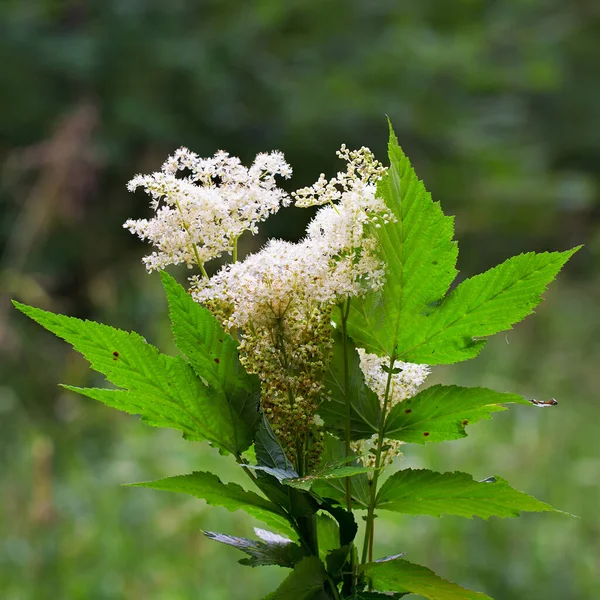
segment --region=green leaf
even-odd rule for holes
[[[224,483],[213,473],[196,471],[190,474],[164,478],[159,480],[135,483],[127,485],[187,494],[205,500],[208,504],[225,508],[231,512],[241,509],[262,522],[291,538],[297,538],[296,534],[281,509],[268,500],[251,491],[246,490],[236,483]]]
[[[382,410],[378,397],[365,383],[363,374],[360,368],[360,360],[354,344],[350,339],[346,339],[349,379],[350,425],[351,438],[355,440],[368,439],[379,431],[380,420],[382,419]],[[336,434],[340,437],[344,437],[347,414],[346,401],[346,393],[344,381],[344,341],[340,332],[334,329],[332,354],[325,377],[326,392],[318,410],[319,416],[324,420],[326,429]]]
[[[448,364],[472,358],[480,352],[488,336],[510,328],[529,314],[542,300],[541,295],[563,265],[578,248],[563,252],[524,254],[511,258],[493,269],[464,281],[449,294],[445,295],[456,274],[457,246],[452,240],[453,232],[452,218],[444,216],[438,203],[434,203],[413,171],[407,158],[398,145],[395,135],[390,131],[389,155],[391,164],[387,174],[380,182],[378,190],[397,220],[374,230],[380,244],[381,257],[387,266],[386,282],[382,290],[353,300],[347,330],[358,346],[382,356],[389,356],[407,362],[432,364]]]
[[[491,600],[487,595],[469,590],[449,581],[443,579],[426,567],[414,564],[402,559],[369,563],[361,567],[362,572],[371,580],[375,588],[379,591],[401,592],[418,594],[430,600]]]
[[[438,517],[444,514],[455,515],[471,518],[475,515],[487,520],[490,516],[505,517],[516,517],[523,511],[538,512],[555,510],[549,505],[513,488],[504,480],[498,477],[493,477],[481,482],[474,481],[471,475],[459,472],[441,473],[423,469],[405,469],[394,474],[384,483],[377,495],[376,504],[378,508],[406,514],[432,515]]]
[[[236,548],[248,554],[250,558],[240,560],[238,563],[252,567],[274,565],[292,568],[305,556],[305,552],[301,547],[290,540],[258,528],[254,528],[255,534],[261,539],[257,541],[246,538],[206,531],[203,533],[207,538]]]
[[[325,560],[327,554],[340,546],[340,536],[339,527],[336,521],[325,513],[320,513],[316,515],[317,523],[317,532],[320,557]]]
[[[329,600],[329,596],[324,592],[324,585],[326,581],[326,573],[323,565],[318,558],[314,557],[306,557],[297,564],[294,570],[282,583],[276,591],[266,597],[264,600]]]
[[[345,484],[345,479],[330,479],[326,480],[318,480],[312,484],[312,491],[324,498],[330,498],[345,506],[346,489]],[[358,509],[364,509],[368,508],[370,493],[369,479],[366,473],[354,475],[350,480],[353,508]],[[325,435],[324,440],[324,451],[322,457],[322,464],[330,464],[342,461],[346,461],[345,452],[345,446],[343,442],[332,435]],[[353,460],[353,465],[362,467],[356,456]]]
[[[321,481],[335,479],[343,479],[370,472],[372,469],[363,466],[355,465],[349,465],[340,467],[316,471],[306,476],[287,479],[283,479],[283,483],[304,490],[309,490],[317,481]]]
[[[402,151],[390,125],[389,151],[390,167],[378,185],[378,193],[384,200],[396,220],[373,230],[379,241],[381,257],[386,265],[386,282],[382,291],[353,300],[349,316],[348,331],[358,346],[376,354],[399,357],[406,337],[419,331],[412,323],[445,295],[456,275],[457,245],[453,240],[453,218],[444,215],[439,204],[434,202],[412,168],[408,159]]]
[[[385,593],[385,594],[376,592],[362,591],[363,592],[356,591],[353,595],[348,598],[348,600],[395,600],[407,595],[407,593],[394,593],[396,594]]]
[[[466,437],[465,427],[482,419],[489,419],[492,413],[505,410],[503,403],[531,404],[518,395],[498,392],[484,388],[468,388],[456,386],[435,385],[422,391],[412,398],[407,399],[393,407],[386,420],[384,431],[385,437],[412,443],[438,442]]]
[[[485,337],[508,329],[531,313],[542,300],[541,295],[565,263],[580,247],[564,252],[527,253],[513,257],[484,273],[465,280],[443,300],[440,305],[426,314],[419,316],[398,342],[398,358],[405,361],[432,364],[447,364],[475,357],[485,344]]]
[[[55,314],[14,302],[18,309],[47,329],[68,342],[87,359],[95,370],[105,375],[108,380],[124,390],[65,387],[131,414],[139,414],[146,423],[153,426],[174,428],[182,431],[186,438],[196,440],[207,440],[222,450],[236,454],[244,450],[239,444],[237,432],[243,427],[238,416],[232,413],[222,390],[215,381],[199,379],[192,369],[182,357],[172,357],[162,354],[141,336],[97,323]]]
[[[237,446],[247,448],[252,442],[253,435],[260,418],[258,407],[260,395],[260,383],[258,377],[248,374],[239,361],[236,341],[224,331],[221,325],[208,309],[195,302],[182,286],[166,272],[161,272],[161,277],[167,297],[172,328],[177,347],[188,359],[193,369],[200,378],[218,382],[234,414],[239,417],[236,433],[239,437]]]

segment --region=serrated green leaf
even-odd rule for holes
[[[378,185],[378,195],[383,198],[396,220],[373,230],[379,242],[381,257],[386,265],[386,282],[381,292],[354,299],[349,315],[348,331],[358,346],[380,355],[394,356],[398,359],[403,347],[402,341],[408,333],[414,331],[413,321],[445,295],[456,275],[457,245],[453,240],[453,218],[444,215],[439,204],[433,201],[411,166],[408,159],[401,149],[390,125],[389,153],[390,167]]]
[[[346,338],[349,380],[350,426],[352,440],[368,439],[379,431],[380,420],[382,419],[382,409],[377,395],[365,384],[364,376],[360,367],[360,360],[354,343]],[[341,437],[344,437],[346,418],[347,420],[346,393],[344,379],[345,366],[344,341],[340,332],[334,329],[332,354],[325,377],[326,392],[318,410],[318,415],[325,421],[325,428]]]
[[[224,483],[213,473],[196,471],[190,474],[164,478],[159,480],[135,483],[127,485],[187,494],[205,500],[208,504],[225,508],[231,512],[241,509],[260,521],[293,539],[297,537],[296,533],[280,508],[268,500],[251,491],[246,490],[236,483]]]
[[[489,419],[492,413],[505,410],[503,403],[531,404],[518,395],[498,392],[484,388],[468,388],[456,386],[435,385],[422,391],[412,398],[407,399],[393,407],[386,420],[384,434],[386,438],[412,443],[438,442],[466,437],[465,427],[482,419]]]
[[[440,577],[428,568],[411,563],[403,559],[389,560],[391,561],[369,563],[361,567],[361,571],[371,580],[375,588],[379,591],[401,592],[418,594],[430,600],[491,600],[487,595],[469,590]]]
[[[443,300],[441,304],[429,312],[418,317],[398,342],[399,359],[411,362],[433,364],[448,364],[475,357],[481,350],[488,336],[508,329],[531,313],[542,300],[542,294],[566,262],[579,248],[563,252],[526,253],[513,257],[498,266],[464,281]]]
[[[296,566],[294,570],[282,583],[275,592],[267,596],[264,600],[328,600],[329,596],[325,593],[324,588],[326,580],[326,573],[323,565],[317,557],[307,557],[300,561]]]
[[[25,314],[59,337],[67,341],[89,361],[93,369],[105,375],[108,380],[124,390],[87,389],[64,386],[71,390],[93,398],[131,414],[139,414],[149,425],[179,429],[188,439],[209,441],[222,450],[236,454],[246,449],[239,446],[236,432],[241,428],[239,417],[232,412],[217,381],[197,378],[192,369],[182,357],[172,357],[162,354],[141,336],[97,323],[55,314],[15,302],[15,306]]]
[[[250,558],[237,561],[241,564],[253,567],[273,565],[292,568],[306,555],[302,547],[287,539],[267,531],[255,528],[255,532],[260,539],[256,540],[219,533],[204,531],[204,535],[210,539],[236,548],[248,554]]]
[[[387,266],[386,282],[382,290],[353,300],[347,330],[358,346],[381,356],[389,356],[407,362],[433,364],[448,364],[475,357],[485,345],[486,337],[510,328],[529,314],[542,300],[541,295],[563,265],[578,248],[564,252],[530,253],[517,256],[486,272],[466,280],[449,294],[445,295],[456,274],[455,268],[457,249],[452,239],[453,232],[452,219],[444,216],[438,203],[434,203],[415,174],[391,130],[389,147],[390,167],[377,190],[397,219],[374,230],[380,243],[381,257]]]
[[[171,326],[177,347],[188,359],[193,369],[201,379],[216,380],[228,401],[230,408],[239,418],[236,432],[238,439],[237,446],[246,448],[250,445],[260,417],[258,408],[260,395],[260,383],[257,377],[246,372],[239,360],[236,341],[224,331],[221,325],[208,309],[198,304],[174,278],[165,272],[161,272],[161,277],[168,301]]]
[[[522,512],[528,511],[532,512],[555,511],[551,506],[513,488],[502,478],[496,477],[480,482],[473,480],[471,475],[459,472],[447,473],[440,473],[424,469],[406,469],[393,474],[378,491],[376,503],[378,508],[406,514],[432,515],[438,517],[443,514],[463,516],[469,518],[476,516],[486,519],[492,516],[501,517],[516,517]]]

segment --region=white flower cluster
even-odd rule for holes
[[[158,249],[143,260],[149,271],[164,269],[167,265],[184,263],[191,267],[195,265],[203,269],[205,263],[225,252],[232,252],[238,239],[244,231],[257,232],[257,224],[290,203],[288,195],[276,185],[275,176],[290,177],[292,171],[281,153],[259,154],[250,168],[243,167],[239,159],[219,150],[212,158],[202,158],[185,148],[181,148],[163,164],[162,171],[147,175],[138,175],[129,182],[128,189],[133,191],[142,186],[152,198],[151,205],[156,214],[152,219],[128,220],[123,226],[143,239],[147,239]],[[178,177],[179,171],[189,171],[186,177]]]
[[[323,172],[319,177],[318,181],[312,185],[298,190],[291,195],[296,199],[295,206],[306,207],[322,205],[328,203],[332,204],[341,199],[344,193],[349,192],[358,187],[376,183],[384,174],[387,169],[377,160],[368,148],[364,147],[350,152],[344,144],[337,153],[338,157],[348,162],[346,173],[338,172],[337,176],[327,181]]]
[[[243,327],[249,323],[254,325],[284,314],[292,303],[305,304],[308,312],[318,305],[332,304],[342,298],[356,296],[381,287],[385,276],[385,268],[377,256],[375,238],[369,237],[365,226],[370,224],[379,227],[393,219],[382,199],[376,197],[376,186],[368,182],[374,171],[360,166],[366,162],[365,153],[371,156],[369,150],[362,148],[359,157],[362,161],[348,168],[344,181],[345,191],[339,193],[337,204],[322,207],[307,227],[307,236],[297,244],[271,240],[260,252],[248,257],[245,261],[228,265],[208,281],[196,277],[193,282],[193,295],[197,301],[218,300],[231,305],[233,309],[229,327]],[[348,152],[342,146],[343,156],[348,157]],[[315,203],[323,204],[323,200],[316,197]],[[381,169],[377,167],[376,173],[381,174]]]
[[[390,387],[387,405],[387,411],[404,400],[414,396],[431,371],[429,365],[395,361],[391,373],[389,367],[390,361],[388,357],[383,358],[359,348],[358,352],[360,361],[360,367],[364,375],[367,386],[375,392],[383,406],[388,379],[391,375]]]

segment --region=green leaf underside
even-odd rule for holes
[[[397,559],[384,562],[368,563],[361,568],[365,575],[370,578],[375,588],[379,591],[404,592],[418,594],[430,600],[491,600],[487,595],[469,590],[438,576],[428,568],[411,563],[403,559]]]
[[[350,407],[350,424],[351,438],[355,440],[367,439],[378,432],[382,413],[381,405],[377,396],[365,383],[364,376],[360,367],[360,359],[355,347],[351,340],[347,340],[347,349],[349,377]],[[347,415],[345,387],[344,380],[344,356],[342,335],[335,329],[332,337],[334,341],[331,359],[329,363],[325,378],[326,391],[325,398],[320,405],[318,411],[319,416],[324,420],[326,429],[343,437]]]
[[[537,512],[556,510],[549,505],[513,488],[502,478],[494,477],[482,482],[474,481],[471,475],[459,472],[441,473],[423,469],[405,469],[394,474],[385,482],[379,491],[376,502],[378,508],[406,514],[440,516],[444,514],[471,518],[475,516],[486,519],[492,516],[501,517],[517,517],[522,511]]]
[[[298,536],[281,511],[275,504],[253,492],[246,490],[236,483],[224,483],[213,473],[197,471],[190,474],[170,477],[152,481],[135,483],[127,485],[187,494],[205,500],[208,504],[225,508],[231,512],[241,509],[270,527],[294,540]]]
[[[452,219],[444,216],[438,203],[434,203],[415,174],[391,130],[389,147],[390,167],[377,190],[398,220],[375,230],[381,246],[381,255],[387,266],[387,278],[383,290],[353,301],[348,326],[349,333],[357,345],[381,356],[386,355],[412,363],[447,364],[475,357],[481,350],[488,336],[508,329],[532,312],[542,299],[541,295],[563,265],[578,248],[563,252],[528,253],[513,257],[493,269],[464,281],[449,294],[445,295],[456,274],[455,268],[457,248],[453,239]]]
[[[273,565],[292,568],[305,556],[303,549],[298,545],[289,541],[284,541],[281,539],[273,541],[253,540],[246,538],[206,531],[203,533],[207,538],[236,548],[248,554],[250,558],[239,560],[241,564],[253,567]],[[279,537],[270,535],[273,538]]]
[[[239,446],[236,432],[242,427],[240,419],[231,412],[223,392],[214,382],[199,379],[183,357],[173,357],[162,354],[141,336],[134,332],[128,332],[97,323],[55,314],[15,302],[17,308],[44,327],[69,343],[89,361],[93,369],[105,375],[108,381],[123,389],[115,390],[64,386],[68,389],[100,401],[128,413],[140,415],[145,423],[160,427],[170,427],[182,431],[186,438],[194,440],[208,440],[222,450],[236,454],[246,449]]]
[[[247,448],[250,444],[259,419],[258,405],[260,396],[260,383],[257,377],[246,372],[239,361],[236,341],[224,331],[221,325],[208,309],[198,304],[173,277],[165,272],[161,272],[161,277],[168,301],[172,330],[177,347],[188,359],[196,374],[202,379],[215,380],[227,399],[230,409],[239,419],[235,432],[238,437],[237,446]]]
[[[384,431],[386,438],[400,440],[406,442],[423,444],[429,442],[439,442],[461,438],[466,436],[465,426],[491,417],[492,413],[505,410],[504,403],[514,403],[530,405],[530,403],[518,395],[498,392],[484,388],[470,388],[455,386],[436,385],[422,391],[412,398],[407,399],[393,407],[386,420]]]
[[[329,600],[330,597],[326,594],[323,587],[326,580],[326,573],[323,565],[318,558],[313,556],[305,558],[298,563],[293,571],[282,583],[276,591],[268,595],[264,600]]]
[[[359,346],[381,355],[398,356],[399,341],[409,333],[415,334],[414,320],[446,294],[457,273],[455,268],[458,252],[457,244],[453,240],[454,231],[453,218],[444,215],[439,203],[433,201],[402,151],[390,125],[390,137],[388,146],[390,167],[378,186],[378,193],[385,201],[396,221],[373,230],[379,241],[381,257],[386,265],[386,282],[383,290],[353,301],[349,322],[349,333]]]

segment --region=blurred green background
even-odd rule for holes
[[[525,250],[563,249],[585,242],[533,318],[492,340],[476,361],[435,370],[433,379],[559,400],[558,408],[545,411],[519,407],[472,428],[468,440],[406,449],[407,464],[472,472],[478,479],[494,474],[580,518],[548,514],[488,522],[455,518],[379,518],[379,555],[406,551],[410,559],[501,600],[597,600],[600,596],[600,460],[599,443],[600,332],[598,263],[600,258],[600,4],[595,0],[439,0],[366,2],[355,0],[217,0],[3,0],[0,4],[0,352],[0,596],[3,600],[90,599],[255,600],[268,592],[286,573],[277,567],[254,569],[237,565],[238,551],[205,540],[200,528],[247,535],[255,523],[239,511],[233,514],[184,496],[119,486],[124,483],[212,467],[226,480],[242,480],[235,464],[204,446],[185,442],[175,432],[156,430],[55,386],[60,381],[84,386],[98,380],[69,348],[10,308],[8,298],[138,331],[165,350],[172,350],[158,275],[147,276],[139,260],[148,248],[120,227],[125,218],[148,216],[147,197],[125,192],[125,182],[136,173],[157,170],[167,154],[182,144],[205,156],[222,147],[248,161],[259,151],[280,148],[296,170],[290,190],[338,170],[334,152],[343,141],[351,147],[367,145],[384,158],[388,114],[404,148],[434,196],[456,220],[462,278]],[[288,209],[267,224],[261,234],[296,239],[309,215]],[[248,249],[258,247],[265,238],[246,239]]]

